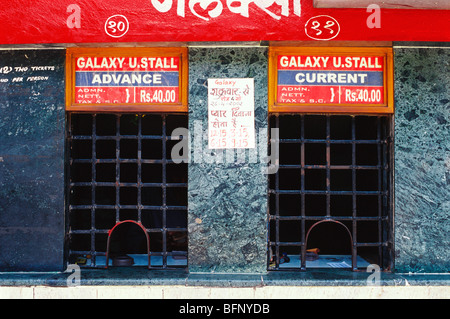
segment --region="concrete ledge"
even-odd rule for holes
[[[187,273],[183,271],[169,271],[149,270],[145,268],[135,268],[119,267],[106,270],[100,269],[81,269],[77,285],[89,287],[104,286],[112,287],[131,286],[163,286],[168,287],[173,286],[194,288],[199,287],[250,288],[277,287],[363,287],[373,284],[384,287],[398,287],[402,286],[407,287],[415,286],[420,287],[450,287],[450,274],[420,274],[376,273],[361,272],[353,272],[349,270],[314,270],[303,272],[271,272],[263,274],[227,274],[205,273]],[[71,272],[34,273],[22,272],[18,273],[0,273],[0,287],[41,287],[70,287],[74,285],[70,278],[75,273]],[[371,282],[370,279],[377,279]]]
[[[392,298],[411,299],[450,299],[450,288],[446,286],[386,286],[330,287],[304,286],[300,287],[286,286],[271,286],[238,288],[214,287],[191,287],[175,285],[173,286],[93,286],[61,287],[36,286],[28,287],[0,287],[0,299],[114,299],[118,298],[149,299],[388,299]]]
[[[313,299],[385,299],[394,298],[417,299],[450,299],[450,274],[403,274],[381,273],[375,285],[369,285],[367,280],[371,273],[340,270],[331,271],[283,272],[273,272],[264,274],[189,274],[183,271],[150,271],[144,268],[131,270],[124,267],[105,270],[81,270],[78,286],[67,280],[72,273],[0,273],[0,299],[114,299],[118,298],[149,299]]]

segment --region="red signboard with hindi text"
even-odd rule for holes
[[[384,8],[385,1],[345,1],[348,6],[356,6],[362,2],[367,3],[363,7],[351,8],[320,8],[314,5],[316,1],[308,0],[133,0],[36,0],[32,1],[2,1],[0,13],[0,45],[15,44],[62,43],[104,43],[109,45],[119,43],[222,41],[411,41],[450,41],[450,29],[447,24],[450,19],[450,10],[445,10],[446,6],[436,6],[434,10],[420,9],[419,3],[433,3],[437,1],[409,1],[411,5],[404,5],[396,9]],[[395,5],[399,1],[390,1]]]

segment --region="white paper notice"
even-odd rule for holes
[[[254,106],[254,78],[235,78],[233,79],[208,79],[208,136],[209,142],[208,146],[210,149],[243,148],[255,148]]]

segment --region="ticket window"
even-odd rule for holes
[[[186,108],[181,92],[184,88],[183,75],[185,66],[180,63],[187,51],[178,49],[170,52],[162,51],[163,56],[168,58],[156,62],[161,52],[152,50],[138,52],[139,56],[129,56],[127,51],[111,50],[98,56],[97,52],[83,50],[68,52],[69,69],[74,68],[72,84],[68,89],[73,93],[67,107],[67,231],[67,263],[83,267],[104,268],[119,266],[144,266],[152,269],[187,268],[187,160],[174,162],[171,154],[173,146],[180,142],[180,136],[172,137],[174,129],[188,127]],[[158,100],[167,98],[167,104],[159,104],[163,99],[152,104],[138,103],[127,104],[126,99],[135,101],[132,92],[147,91]],[[129,74],[128,79],[138,81],[124,88],[93,83],[93,79],[108,80]],[[144,77],[165,80],[173,87],[161,89],[143,81]],[[76,74],[77,68],[76,63],[80,57],[89,68],[86,73]],[[148,62],[137,69],[128,63],[143,58]],[[175,65],[173,57],[177,58],[176,71],[168,71],[169,75],[163,73],[165,67],[170,68]],[[98,99],[100,103],[81,103],[83,99]],[[153,68],[143,68],[153,60]],[[122,68],[107,71],[106,67]],[[127,90],[131,96],[120,95]],[[118,103],[112,103],[113,98],[118,98]]]
[[[318,76],[326,82],[327,77],[319,74],[332,74],[328,79],[338,79],[341,74],[366,74],[373,71],[352,65],[353,69],[342,71],[325,64],[314,66],[313,61],[332,61],[333,54],[325,55],[319,50],[297,49],[287,52],[283,49],[271,51],[272,75],[277,74],[276,81],[271,88],[271,99],[269,123],[272,132],[278,130],[279,154],[279,170],[274,174],[269,175],[269,203],[268,270],[305,270],[319,268],[365,269],[372,263],[384,270],[390,269],[392,261],[392,118],[389,102],[369,105],[354,103],[330,103],[331,91],[338,92],[348,88],[357,95],[361,92],[384,92],[378,100],[390,101],[389,91],[385,94],[386,68],[380,76],[382,86],[364,88],[350,85],[326,85],[327,83],[317,83]],[[344,61],[349,50],[341,48],[334,53]],[[283,68],[280,63],[281,56],[286,61],[292,61],[291,69]],[[304,80],[307,76],[311,83],[297,83],[295,79]],[[378,55],[384,57],[381,63],[391,63],[379,50]],[[359,59],[349,59],[353,61],[361,60],[361,52],[356,52]],[[298,92],[294,94],[280,96],[284,92]],[[333,95],[334,101],[346,98]],[[312,64],[307,63],[306,56]]]

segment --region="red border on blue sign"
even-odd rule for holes
[[[73,48],[67,49],[66,58],[66,111],[112,112],[187,112],[187,81],[188,77],[187,48],[183,47],[173,48]]]
[[[339,113],[393,113],[393,71],[392,48],[364,47],[269,47],[269,112]]]

